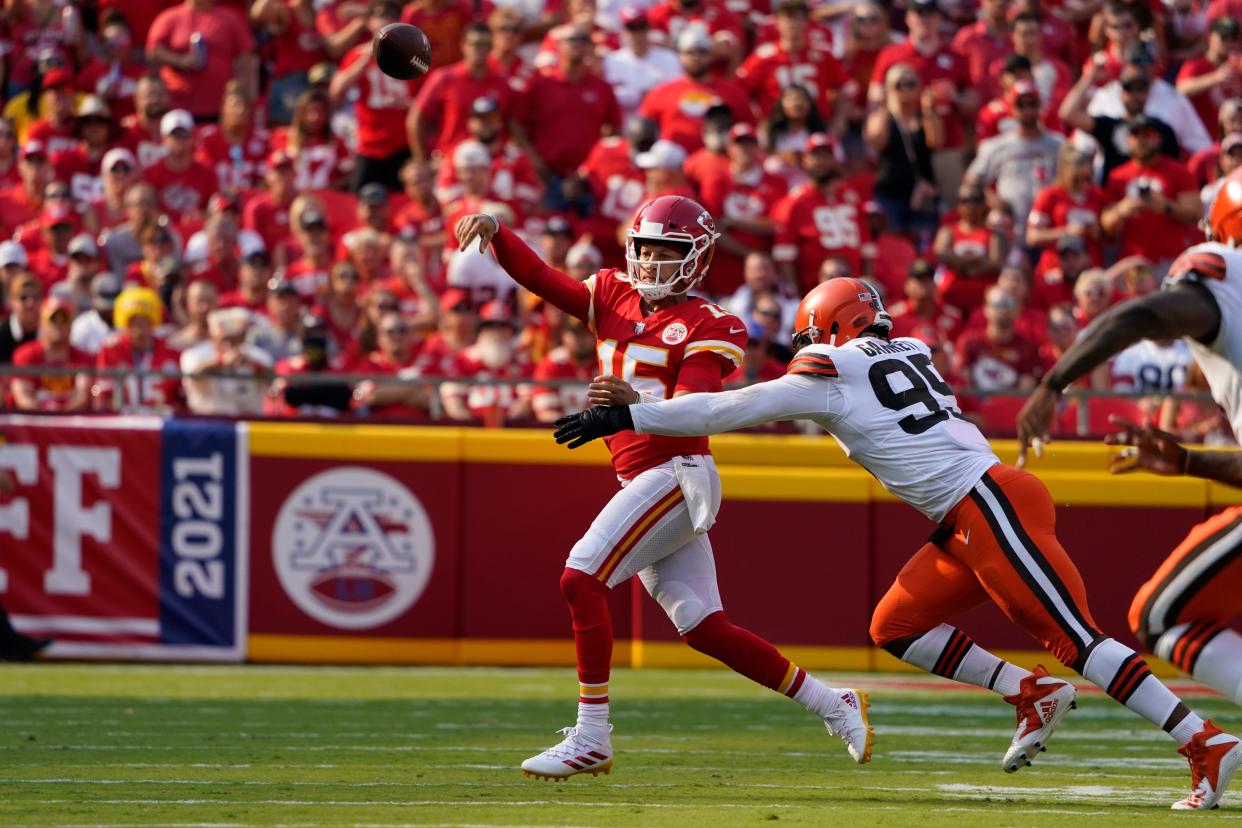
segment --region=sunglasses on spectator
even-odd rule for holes
[[[21,304],[36,304],[41,301],[41,296],[38,294],[23,294],[18,296],[16,301]]]
[[[1128,92],[1141,92],[1150,90],[1150,82],[1140,79],[1133,79],[1135,80],[1121,81],[1121,89]]]
[[[341,270],[335,275],[338,279],[346,281],[358,281],[360,277],[356,271],[350,270]]]
[[[394,326],[381,329],[383,334],[390,336],[394,336],[406,334],[408,332],[408,328],[404,326]]]
[[[865,15],[857,15],[853,17],[853,21],[858,24],[871,23],[877,23],[881,22],[881,18],[879,16]]]
[[[757,313],[762,316],[773,318],[781,318],[782,315],[780,310],[771,308],[758,310]]]
[[[376,309],[381,312],[399,312],[400,308],[399,304],[394,302],[390,303],[386,302],[376,306]]]
[[[985,202],[985,198],[980,194],[971,194],[969,195],[959,196],[958,203],[970,205],[982,204]]]
[[[919,85],[918,81],[914,79],[902,79],[894,84],[894,88],[900,90],[904,90],[917,88]]]
[[[1032,99],[1023,99],[1014,103],[1014,109],[1039,109],[1039,101]]]
[[[522,27],[515,24],[506,24],[495,27],[492,31],[500,33],[516,34],[522,32]]]
[[[1132,20],[1127,20],[1119,22],[1106,22],[1106,28],[1116,30],[1128,30],[1136,27],[1136,22]]]

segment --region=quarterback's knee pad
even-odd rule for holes
[[[607,596],[608,589],[602,582],[583,571],[567,567],[564,570],[560,579],[560,588],[563,595],[571,605],[577,600],[591,596]]]

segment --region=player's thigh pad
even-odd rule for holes
[[[923,634],[949,619],[986,601],[989,597],[975,574],[969,567],[932,543],[927,543],[908,561],[877,605],[871,621],[870,634],[876,646],[883,646],[895,640]]]
[[[671,554],[639,572],[639,577],[649,593],[659,604],[676,628],[679,635],[685,635],[710,614],[723,610],[717,579],[713,552],[707,534],[694,534],[686,544]]]

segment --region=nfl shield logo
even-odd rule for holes
[[[645,329],[645,322],[636,322],[635,325],[635,334],[642,334]]]

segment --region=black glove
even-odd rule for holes
[[[554,436],[558,444],[569,443],[568,448],[575,449],[597,438],[614,434],[620,431],[633,429],[633,421],[628,406],[602,406],[586,409],[578,413],[560,418],[555,423],[556,429]]]

